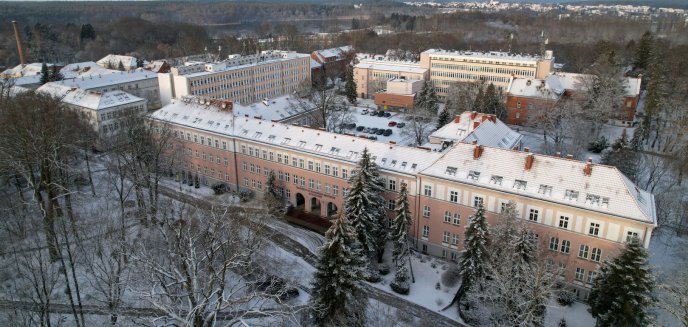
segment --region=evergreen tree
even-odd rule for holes
[[[650,63],[654,46],[654,37],[651,32],[647,31],[642,36],[635,54],[635,58],[633,63],[636,68],[647,69]]]
[[[137,68],[142,68],[144,65],[144,60],[141,58],[137,58],[136,60],[136,64]]]
[[[430,83],[426,83],[428,86],[427,96],[426,97],[425,108],[423,108],[427,113],[429,116],[434,117],[438,115],[439,104],[439,100],[436,93],[435,89]]]
[[[275,180],[276,180],[274,172],[270,171],[266,182],[266,186],[264,196],[267,206],[272,210],[279,210],[282,204],[282,197],[277,188],[275,184]]]
[[[95,31],[92,25],[90,23],[88,24],[82,24],[80,34],[80,38],[81,40],[88,39],[95,39],[96,35]]]
[[[346,75],[345,94],[347,99],[351,104],[355,104],[357,99],[357,94],[356,90],[357,86],[353,76],[353,72],[352,69],[347,69]]]
[[[117,67],[117,70],[121,71],[125,71],[125,68],[121,60],[120,60]]]
[[[438,119],[437,129],[438,129],[451,122],[452,118],[451,119],[451,115],[447,109],[446,108],[440,112]]]
[[[476,96],[475,100],[473,104],[472,111],[482,112],[484,111],[485,103],[485,94],[484,90],[483,85],[479,85],[481,86],[478,86],[478,92]]]
[[[474,286],[473,284],[478,281],[486,275],[486,263],[489,259],[490,254],[487,248],[489,244],[489,237],[488,224],[485,215],[484,207],[481,202],[473,215],[469,217],[467,226],[465,230],[464,241],[464,246],[465,250],[461,259],[459,270],[462,276],[462,285],[459,291],[460,292]],[[458,296],[460,301],[462,294]]]
[[[653,275],[647,261],[648,254],[636,238],[627,243],[626,247],[620,255],[612,260],[604,263],[590,293],[588,301],[590,305],[590,311],[597,320],[596,326],[650,326],[651,318],[648,310],[655,301],[652,297],[652,292],[655,284]]]
[[[634,147],[632,143],[627,141],[625,130],[619,139],[616,140],[612,145],[610,149],[604,151],[600,161],[603,164],[617,167],[621,172],[633,182],[637,182],[640,169],[640,155]],[[642,131],[635,131],[640,135]]]
[[[42,85],[46,83],[50,82],[50,73],[47,64],[44,62],[43,62],[41,67],[40,76],[40,84]]]
[[[60,81],[64,79],[64,77],[60,71],[58,70],[56,65],[53,65],[51,70],[50,73],[49,79],[51,82],[54,81]]]
[[[429,92],[429,83],[425,80],[422,88],[421,92],[416,95],[415,103],[415,107],[416,111],[423,110],[428,107],[427,106],[427,100]]]
[[[399,195],[396,201],[395,211],[396,215],[392,225],[392,229],[390,237],[393,242],[393,261],[396,266],[395,281],[390,285],[395,292],[407,294],[409,290],[408,278],[409,280],[408,269],[406,266],[407,262],[410,263],[409,258],[410,256],[408,244],[408,230],[412,223],[412,217],[410,213],[410,207],[408,199],[408,192],[406,183],[402,183]]]
[[[371,256],[377,253],[379,257],[383,253],[386,240],[385,222],[386,218],[386,214],[384,206],[385,201],[381,194],[384,187],[383,181],[380,177],[378,167],[371,158],[367,148],[365,148],[358,163],[357,168],[353,171],[349,181],[351,187],[348,195],[345,200],[344,211],[347,218],[356,231],[358,239],[362,246],[364,251]]]
[[[360,280],[365,276],[367,263],[366,253],[360,246],[355,230],[349,223],[347,218],[340,214],[326,234],[327,242],[319,249],[320,257],[316,266],[317,270],[314,275],[311,302],[314,307],[314,321],[317,326],[364,326],[367,299],[358,285]]]

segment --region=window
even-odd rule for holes
[[[583,280],[585,274],[585,270],[577,266],[575,274],[575,279],[579,281],[583,281]]]
[[[262,156],[263,160],[267,160],[268,159],[267,152],[266,150],[262,150]]]
[[[318,181],[316,183],[316,189],[317,191],[321,191],[321,183],[322,182]]]
[[[589,251],[589,246],[582,244],[579,248],[579,252],[578,257],[585,259],[589,258],[588,257]]]
[[[300,182],[300,186],[306,187],[305,186],[305,177],[301,176],[299,180]]]
[[[255,166],[254,164],[250,164],[250,172],[254,173],[255,171]]]
[[[299,159],[299,168],[303,169],[304,167],[304,159]],[[310,167],[310,170],[312,170],[312,167]]]
[[[558,237],[551,237],[549,245],[549,249],[555,251],[557,251],[559,246],[559,241]]]
[[[588,273],[586,282],[590,284],[594,283],[595,277],[596,279],[597,272],[593,271],[589,271]]]
[[[443,237],[442,242],[445,243],[449,243],[450,237],[451,234],[447,231],[444,231],[443,233]]]
[[[388,182],[388,189],[394,191],[396,190],[396,181],[391,179]]]
[[[312,161],[308,161],[308,170],[313,171],[314,169],[314,165]]]
[[[277,161],[278,163],[282,163],[282,154],[279,154],[278,152],[277,157]]]
[[[459,234],[452,234],[452,240],[451,244],[454,245],[458,245],[459,243]]]
[[[325,164],[324,167],[324,173],[327,175],[329,175],[331,171],[330,166],[330,165]]]
[[[560,251],[565,254],[569,254],[570,250],[570,248],[571,242],[567,240],[562,240],[561,245]]]
[[[479,179],[480,173],[480,172],[470,170],[467,178],[471,180],[476,181]]]
[[[426,238],[428,237],[429,233],[429,226],[425,225],[423,227],[422,236]]]
[[[450,191],[449,201],[451,202],[458,203],[458,191]]]
[[[590,223],[589,232],[589,234],[595,236],[599,236],[600,224],[598,223]]]
[[[565,216],[560,216],[559,221],[559,228],[567,229],[568,227],[569,221],[569,217]]]
[[[490,180],[490,184],[498,185],[502,185],[503,177],[501,176],[492,175]]]
[[[566,190],[565,193],[565,199],[575,201],[577,201],[579,193],[578,191],[568,190]]]
[[[261,174],[261,167],[258,165],[256,165],[256,172],[257,174]]]
[[[548,185],[540,184],[538,192],[540,194],[551,196],[551,195],[553,188],[553,187]]]
[[[332,169],[332,175],[336,177],[338,177],[339,173],[337,172],[339,172],[339,168],[335,166],[333,166]]]
[[[530,209],[529,211],[529,215],[528,220],[535,222],[539,221],[538,220],[539,210],[535,209]]]
[[[430,215],[430,207],[426,205],[423,208],[423,217],[429,217]]]
[[[246,171],[247,169],[247,164],[248,163],[244,162],[243,161],[242,166],[243,171]]]
[[[389,199],[387,202],[387,206],[388,210],[394,210],[395,208],[395,201],[393,199]]]
[[[284,180],[284,173],[282,171],[278,171],[278,179],[280,180]]]
[[[591,252],[590,259],[591,260],[597,262],[599,262],[601,258],[601,249],[597,248],[593,248]]]
[[[325,193],[330,193],[331,188],[330,185],[331,184],[325,183]]]
[[[453,223],[455,225],[459,225],[460,223],[460,214],[458,213],[454,213],[453,218],[452,224]]]
[[[271,152],[269,154],[269,159],[270,161],[274,161],[274,154],[275,153]]]
[[[474,207],[478,208],[476,207],[482,206],[484,201],[482,197],[476,196],[474,198]]]
[[[347,197],[349,193],[349,189],[348,188],[344,188],[342,189],[343,197],[347,198],[345,197]]]
[[[424,195],[429,197],[432,196],[432,186],[428,185],[425,185],[424,188]]]
[[[457,170],[457,168],[455,167],[447,167],[445,173],[445,174],[453,176],[456,176]]]
[[[444,222],[447,223],[451,223],[451,216],[452,216],[451,212],[447,211],[445,211],[444,216]]]
[[[313,189],[314,187],[314,180],[312,179],[308,179],[309,184],[309,188]]]
[[[600,205],[601,197],[598,195],[591,194],[587,194],[586,197],[586,204],[599,206]]]
[[[296,167],[298,164],[298,159],[295,157],[293,157],[292,160],[292,166]]]
[[[321,164],[317,162],[315,164],[315,172],[320,173],[321,171]]]
[[[513,188],[517,190],[525,190],[526,188],[527,182],[523,180],[515,180]]]
[[[347,169],[342,168],[342,178],[344,179],[348,179],[348,173]],[[335,175],[336,177],[336,174]]]
[[[244,178],[244,186],[248,187],[249,185],[249,183],[248,178]]]
[[[284,175],[284,179],[287,183],[290,182],[290,174],[285,172]]]
[[[333,185],[332,195],[333,193],[333,195],[337,195],[338,193],[338,189],[340,188],[336,185]]]
[[[253,156],[254,155],[254,151],[252,147],[249,147],[249,156]]]
[[[451,252],[450,255],[450,259],[455,262],[458,260],[458,256],[456,252]]]
[[[626,237],[626,242],[629,243],[633,241],[636,242],[639,240],[639,236],[637,232],[628,231]]]

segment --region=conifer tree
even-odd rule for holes
[[[415,107],[416,111],[423,110],[427,107],[427,100],[429,92],[429,83],[425,80],[422,88],[421,92],[416,95],[415,103]]]
[[[136,60],[136,64],[137,68],[142,68],[144,65],[144,60],[141,58],[137,58]]]
[[[366,253],[371,256],[378,254],[378,256],[383,253],[386,240],[386,235],[385,226],[386,214],[384,206],[385,201],[381,194],[384,186],[382,179],[380,177],[378,167],[371,158],[367,148],[365,148],[362,153],[357,167],[352,173],[349,183],[351,186],[349,193],[345,200],[345,206],[344,211],[347,218],[356,231],[358,239]]]
[[[50,72],[49,72],[47,64],[44,62],[43,62],[41,67],[40,76],[40,85],[50,82]]]
[[[485,94],[484,90],[483,85],[479,85],[478,87],[478,91],[476,95],[475,100],[473,104],[472,111],[482,112],[484,111],[485,103]]]
[[[366,254],[361,247],[354,229],[344,215],[340,214],[326,234],[327,242],[319,249],[320,255],[313,281],[311,302],[314,307],[314,321],[317,326],[364,326],[367,300],[358,284],[361,279],[365,277],[367,262]]]
[[[396,201],[395,211],[396,215],[393,221],[392,229],[390,237],[393,242],[393,261],[396,266],[395,279],[390,285],[395,292],[403,294],[407,294],[409,290],[409,285],[408,281],[409,277],[407,263],[409,263],[410,256],[408,244],[408,230],[412,223],[412,217],[410,213],[407,187],[406,183],[402,183],[399,195]]]
[[[451,122],[451,116],[448,110],[445,107],[440,113],[438,119],[437,130],[450,122]]]
[[[459,270],[462,276],[462,284],[457,295],[459,301],[468,288],[473,287],[475,283],[486,275],[486,264],[489,259],[489,252],[486,247],[490,244],[488,226],[484,208],[481,202],[473,215],[469,217],[464,237],[464,246],[465,250],[461,259]]]
[[[49,79],[51,82],[54,81],[60,81],[64,79],[64,77],[60,71],[58,70],[56,65],[53,65],[50,74]]]
[[[647,31],[642,36],[638,46],[633,64],[637,68],[643,69],[647,69],[650,63],[654,46],[654,37],[651,32]]]
[[[355,104],[357,100],[357,94],[356,89],[357,87],[355,79],[354,81],[353,73],[352,69],[347,69],[346,76],[345,93],[346,97],[350,104]]]
[[[267,206],[272,210],[279,210],[282,203],[282,198],[275,184],[275,180],[276,180],[274,172],[270,171],[266,182],[266,186],[264,196]]]
[[[652,297],[652,292],[655,284],[653,275],[647,261],[648,255],[638,240],[634,239],[627,243],[626,247],[620,255],[612,260],[604,263],[590,293],[588,301],[590,305],[590,311],[597,320],[596,326],[604,327],[609,326],[650,326],[651,318],[648,310],[655,301]]]
[[[120,71],[124,71],[125,69],[125,68],[121,60],[120,60],[118,64],[117,69]]]
[[[425,105],[424,111],[425,110],[429,116],[434,117],[438,115],[439,101],[434,87],[430,83],[426,83],[427,86],[428,84],[428,88]]]

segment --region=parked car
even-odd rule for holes
[[[394,121],[390,121],[388,124],[389,127],[393,127],[397,125],[398,124]]]
[[[384,112],[384,117],[391,117],[391,113],[387,112]]]
[[[378,135],[384,135],[382,134],[386,131],[384,129],[380,129],[375,133]]]
[[[383,117],[385,114],[385,112],[381,111],[380,110],[377,114],[378,117]]]
[[[397,129],[398,128],[402,128],[405,127],[405,123],[403,122],[396,124]]]
[[[364,115],[368,114],[369,110],[367,109],[363,109],[361,113]]]
[[[388,129],[384,131],[383,136],[389,136],[393,134],[391,133],[393,133],[391,129]]]
[[[414,116],[410,115],[407,116],[406,117],[405,115],[404,120],[409,121],[413,120],[414,118]]]
[[[376,140],[379,139],[375,136],[371,136],[369,137],[368,138],[368,139],[372,140]]]
[[[368,114],[371,116],[376,116],[377,114],[377,112],[376,111],[372,111]]]
[[[373,134],[377,133],[378,129],[379,128],[372,128],[369,133],[372,134]]]
[[[356,131],[359,131],[360,132],[364,130],[366,128],[363,126],[358,126],[357,128],[356,126]]]
[[[348,129],[354,129],[358,126],[354,123],[349,123],[347,126]]]

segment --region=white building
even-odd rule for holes
[[[110,54],[105,57],[97,61],[97,64],[104,68],[118,69],[119,63],[121,62],[125,70],[133,70],[137,68],[137,58],[132,56]]]
[[[429,137],[430,144],[447,146],[454,142],[469,143],[475,143],[479,145],[507,149],[514,149],[521,150],[522,146],[523,135],[511,129],[494,115],[490,115],[474,112],[476,111],[467,111],[458,115],[449,123],[432,133]]]

